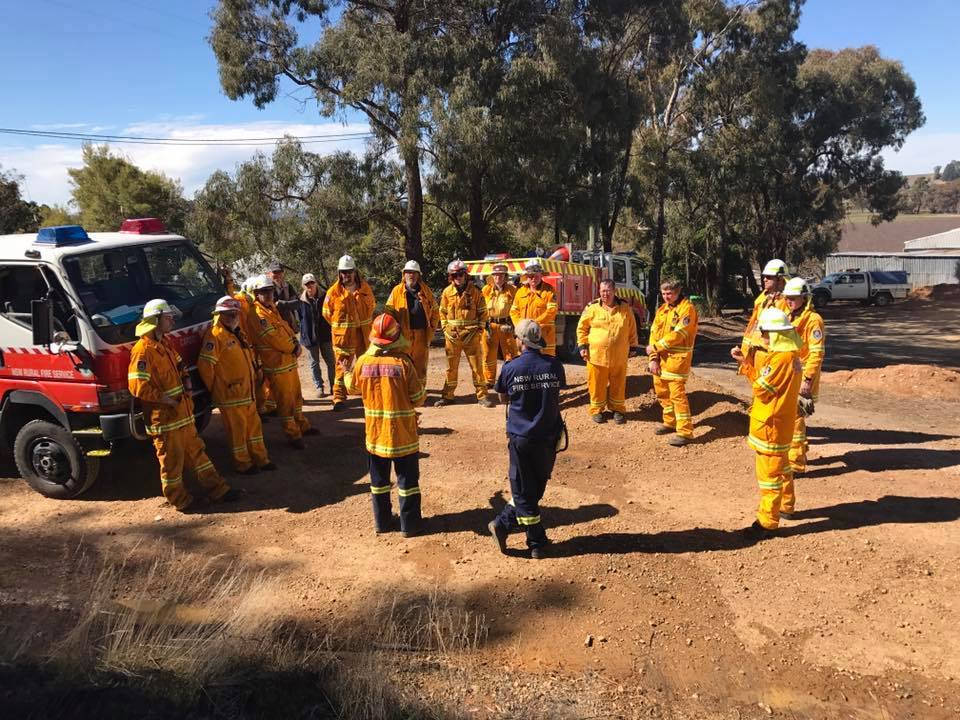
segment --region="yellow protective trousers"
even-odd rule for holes
[[[489,336],[484,333],[483,340],[484,374],[487,385],[491,386],[496,382],[498,352],[502,354],[504,361],[510,360],[517,356],[517,350],[513,326],[491,322]]]
[[[653,376],[654,390],[663,410],[662,416],[664,425],[675,429],[678,435],[688,438],[692,438],[694,427],[689,403],[685,389],[686,379],[666,379],[661,376]]]
[[[596,365],[587,362],[587,377],[590,401],[589,410],[590,415],[600,415],[608,405],[612,412],[626,413],[625,399],[626,383],[626,364],[619,364],[609,367]]]
[[[469,335],[466,341],[460,338],[452,339],[449,335],[445,337],[445,348],[447,363],[446,378],[442,394],[444,400],[450,400],[454,398],[458,382],[458,375],[461,352],[466,356],[472,372],[476,393],[478,400],[483,399],[487,393],[487,386],[483,372],[483,366],[481,340],[481,331],[476,331]]]
[[[789,469],[789,461],[786,454],[772,454],[756,453],[755,465],[760,497],[759,506],[757,512],[757,519],[762,526],[767,529],[776,529],[779,524],[779,518],[781,510],[788,511],[783,505],[784,486],[789,483],[792,491],[792,474]]]
[[[808,444],[806,432],[806,425],[805,418],[798,413],[795,423],[791,445],[789,453],[790,466],[795,474],[806,472]]]
[[[160,474],[163,495],[171,505],[181,511],[191,504],[193,498],[183,483],[184,469],[191,469],[195,474],[198,482],[211,500],[219,500],[230,488],[213,466],[205,451],[205,445],[198,435],[195,426],[192,422],[186,426],[173,430],[167,431],[153,437],[153,441],[160,467]]]
[[[425,386],[429,353],[430,342],[433,336],[433,329],[410,329],[410,347],[408,352],[414,365],[417,374],[421,381],[421,385]]]
[[[342,361],[346,359],[351,367],[353,362],[357,357],[357,353],[351,350],[347,350],[334,346],[335,362],[335,376],[332,389],[333,400],[334,404],[346,402],[348,395],[344,378],[344,373]]]
[[[301,438],[302,434],[311,427],[302,412],[303,401],[298,370],[295,368],[271,375],[271,391],[277,406],[277,416],[281,423],[285,435],[292,441]]]
[[[225,429],[230,440],[234,467],[239,472],[247,471],[253,464],[259,467],[268,464],[269,460],[264,442],[261,421],[254,402],[245,405],[220,408],[220,413]]]
[[[262,378],[257,383],[255,389],[255,395],[258,412],[262,414],[273,412],[277,407],[276,402],[273,398],[270,389],[270,382],[269,377],[265,373]]]

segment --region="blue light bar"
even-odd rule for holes
[[[39,230],[35,244],[44,244],[59,247],[82,244],[93,241],[80,225],[66,225],[64,226],[58,226],[42,228]]]

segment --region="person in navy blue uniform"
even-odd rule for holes
[[[527,543],[532,558],[540,559],[546,556],[549,542],[541,520],[539,505],[555,463],[557,443],[563,430],[559,401],[559,390],[565,386],[565,373],[561,361],[540,352],[545,346],[538,323],[525,318],[516,325],[515,334],[523,353],[504,364],[495,386],[502,402],[508,403],[506,431],[508,437],[509,471],[512,499],[488,526],[499,551],[505,553],[509,531],[518,526],[525,530]]]

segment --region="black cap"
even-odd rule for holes
[[[270,272],[282,272],[284,269],[282,264],[277,259],[268,266],[267,270]]]

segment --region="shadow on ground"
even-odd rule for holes
[[[907,451],[896,448],[873,449],[850,451],[840,455],[810,459],[808,466],[832,466],[809,470],[801,476],[805,479],[827,478],[858,471],[876,473],[888,471],[911,470],[936,470],[960,464],[960,451],[918,448]],[[838,463],[843,463],[842,467],[831,467]]]

